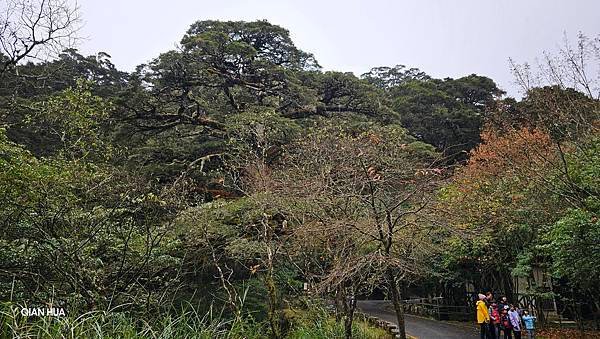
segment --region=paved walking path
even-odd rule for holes
[[[464,326],[410,315],[405,315],[405,319],[406,333],[419,339],[435,339],[439,338],[450,339],[474,339],[479,338],[478,330],[474,324],[472,325],[465,323]],[[397,324],[396,315],[391,306],[390,301],[374,300],[366,300],[364,301],[358,301],[357,307],[363,312],[381,319],[387,321]]]

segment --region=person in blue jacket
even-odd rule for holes
[[[523,313],[522,319],[525,326],[525,328],[527,332],[528,339],[534,339],[535,337],[535,325],[536,317],[531,315],[530,315],[528,310],[524,310]]]

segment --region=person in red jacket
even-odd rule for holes
[[[500,338],[499,326],[500,324],[500,314],[498,311],[498,306],[496,302],[493,302],[490,307],[489,309],[490,319],[490,332],[492,338]]]
[[[512,331],[513,327],[508,313],[508,309],[506,308],[501,311],[499,328],[502,330],[504,339],[512,339]]]

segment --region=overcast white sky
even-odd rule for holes
[[[137,65],[148,61],[162,53],[174,48],[190,25],[195,21],[208,19],[249,21],[263,19],[287,28],[298,47],[314,54],[325,70],[351,71],[358,75],[375,66],[402,64],[418,68],[435,77],[458,77],[474,73],[489,76],[511,95],[519,95],[509,69],[508,58],[532,62],[546,50],[551,52],[562,42],[564,33],[573,41],[579,31],[589,36],[600,35],[600,0],[410,0],[334,0],[267,0],[263,1],[235,0],[169,0],[79,0],[85,24],[83,35],[88,38],[79,48],[88,55],[100,51],[108,52],[119,69],[130,71]]]

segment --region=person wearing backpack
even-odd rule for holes
[[[522,319],[524,323],[527,333],[528,339],[535,339],[535,324],[536,318],[537,317],[530,315],[528,310],[524,310]]]
[[[507,308],[503,308],[501,316],[500,314],[500,329],[502,330],[503,336],[504,339],[512,339],[512,324],[509,317],[508,310]]]

